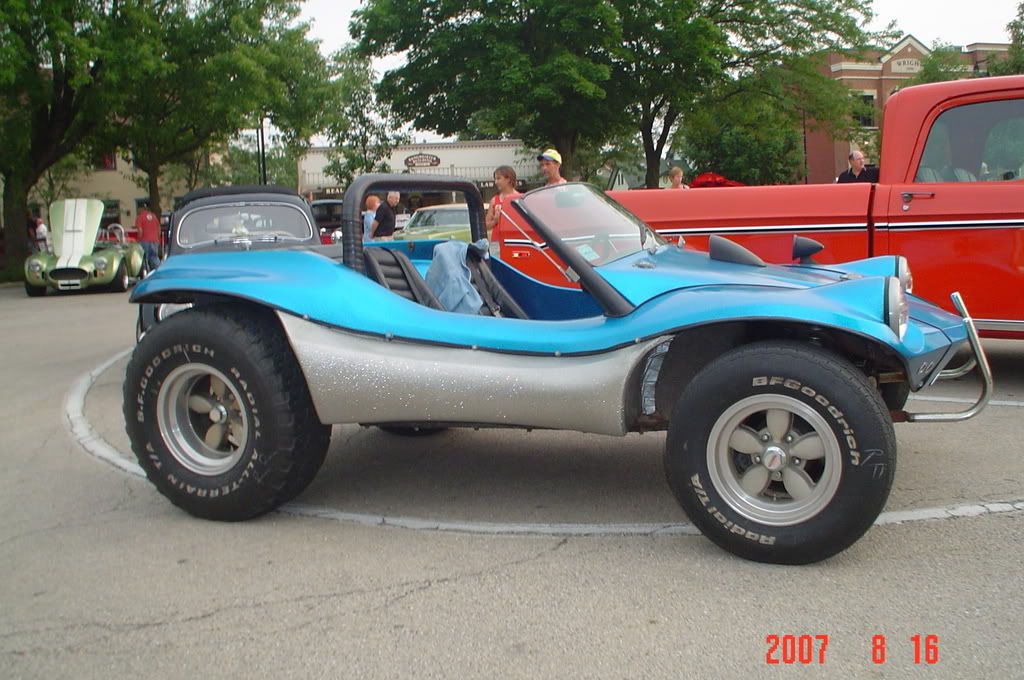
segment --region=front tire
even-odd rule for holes
[[[109,289],[113,292],[124,292],[128,290],[130,281],[125,261],[122,259],[112,281],[109,285]]]
[[[708,538],[731,553],[754,561],[785,564],[804,564],[823,560],[849,547],[867,531],[885,506],[895,471],[896,445],[894,431],[884,402],[862,373],[842,357],[819,348],[793,342],[765,342],[733,350],[708,365],[692,381],[675,405],[666,444],[665,465],[669,486],[691,520]]]
[[[148,331],[135,350],[126,372],[124,412],[133,450],[148,478],[170,501],[196,517],[234,522],[261,515],[292,499],[310,483],[323,462],[329,444],[330,428],[319,423],[303,375],[275,318],[267,311],[217,305],[176,314]]]
[[[27,297],[40,297],[45,296],[47,290],[45,286],[35,286],[25,282],[24,286]]]

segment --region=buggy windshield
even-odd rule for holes
[[[595,187],[587,184],[570,183],[548,187],[530,192],[521,199],[523,204],[532,215],[550,229],[566,246],[575,250],[593,266],[598,266],[647,249],[652,249],[665,243],[657,234],[635,216]]]

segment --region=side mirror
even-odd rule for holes
[[[801,265],[816,264],[811,257],[824,249],[824,245],[812,239],[799,236],[794,236],[792,250],[792,259],[798,260]]]

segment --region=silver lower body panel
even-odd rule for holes
[[[327,327],[282,312],[278,314],[303,371],[320,420],[325,423],[455,423],[560,429],[612,435],[626,434],[625,409],[627,382],[640,360],[666,338],[653,339],[601,354],[564,357],[519,355],[376,338]]]

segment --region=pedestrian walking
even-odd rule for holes
[[[134,225],[139,235],[139,240],[144,252],[144,271],[154,271],[160,264],[160,221],[156,214],[145,208],[138,210]]]
[[[373,228],[373,224],[377,210],[381,202],[380,198],[375,195],[369,195],[366,199],[365,203],[366,209],[363,213],[363,242],[372,240]]]
[[[373,240],[389,241],[393,240],[396,222],[395,206],[399,204],[400,196],[399,192],[389,192],[384,202],[381,202],[377,209],[371,228],[371,235]]]

